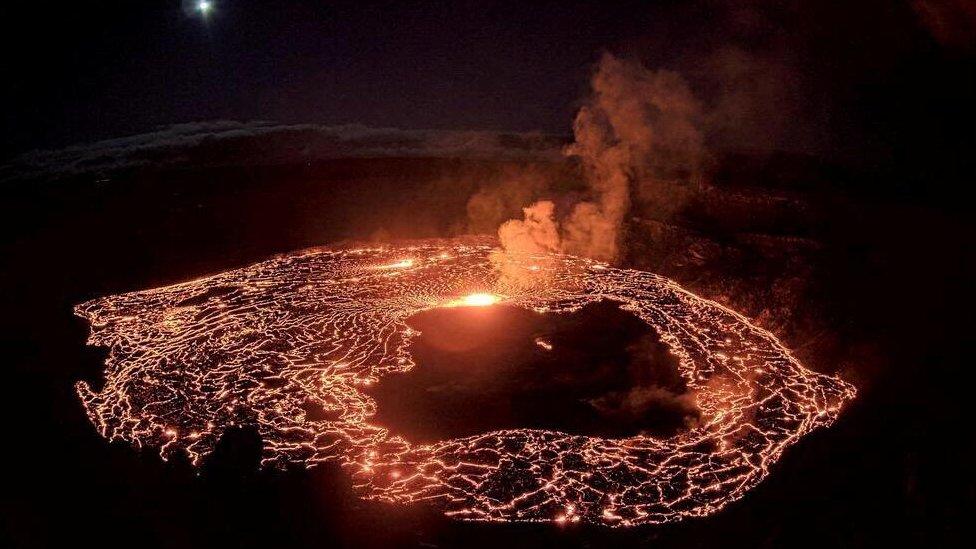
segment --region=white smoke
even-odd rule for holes
[[[664,70],[652,71],[635,62],[604,54],[592,79],[592,94],[577,116],[574,125],[575,142],[564,150],[566,154],[579,160],[589,191],[588,199],[574,204],[560,221],[552,201],[541,201],[524,208],[524,219],[506,221],[498,230],[503,250],[520,252],[556,250],[612,262],[621,252],[621,230],[631,206],[631,195],[636,184],[666,184],[677,179],[687,179],[701,169],[704,147],[700,129],[702,109],[682,77],[676,73]]]

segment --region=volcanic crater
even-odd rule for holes
[[[406,324],[419,333],[408,348],[417,366],[409,371],[384,377],[368,391],[379,404],[374,421],[413,442],[429,442],[504,429],[535,428],[585,435],[619,438],[641,434],[670,437],[698,420],[698,409],[678,370],[678,362],[650,325],[619,307],[619,303],[605,300],[565,313],[542,313],[514,306],[434,308],[409,317]]]

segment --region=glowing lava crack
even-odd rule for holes
[[[99,299],[76,306],[76,312],[91,322],[90,344],[110,347],[103,389],[94,391],[82,381],[76,385],[91,420],[106,439],[159,448],[163,458],[184,451],[199,465],[228,426],[254,425],[264,440],[263,464],[340,462],[354,478],[364,497],[391,502],[427,502],[454,517],[473,520],[591,522],[615,526],[665,522],[713,513],[758,484],[785,449],[813,428],[829,425],[855,390],[843,381],[804,369],[773,336],[726,308],[686,292],[670,280],[645,272],[617,269],[585,259],[558,255],[506,257],[501,270],[490,240],[466,240],[421,242],[410,246],[343,250],[308,250],[187,283]],[[416,333],[404,320],[421,311],[443,306],[485,306],[498,302],[559,314],[604,299],[615,300],[653,327],[678,358],[680,372],[697,401],[702,421],[690,429],[666,440],[643,436],[609,439],[541,430],[513,429],[417,446],[371,421],[377,404],[361,389],[384,376],[416,367],[406,349]]]

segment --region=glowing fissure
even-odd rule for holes
[[[786,448],[812,429],[830,424],[855,391],[847,382],[804,369],[774,337],[727,308],[695,296],[664,277],[558,254],[509,255],[507,268],[538,274],[538,279],[500,276],[492,240],[427,241],[396,247],[341,250],[308,250],[183,284],[97,299],[75,307],[93,326],[89,344],[110,347],[104,384],[99,392],[80,381],[76,387],[92,422],[105,438],[158,449],[164,458],[184,451],[197,466],[210,454],[223,431],[234,426],[254,426],[263,438],[263,465],[339,463],[352,475],[364,498],[399,503],[424,501],[453,517],[470,520],[588,522],[617,526],[667,522],[715,512],[759,483]],[[442,306],[506,304],[559,314],[602,299],[616,300],[654,328],[678,359],[679,369],[702,412],[699,424],[673,437],[661,439],[640,435],[618,440],[523,428],[417,445],[370,421],[378,405],[362,389],[382,377],[416,367],[406,348],[416,333],[404,321],[418,312]],[[308,414],[310,405],[324,414]]]

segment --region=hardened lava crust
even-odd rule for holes
[[[80,381],[76,389],[92,422],[104,438],[143,447],[158,447],[163,458],[185,452],[196,466],[206,459],[225,430],[238,426],[254,427],[263,439],[263,466],[340,462],[364,498],[396,503],[424,502],[455,518],[471,520],[585,522],[616,526],[667,522],[715,513],[759,483],[787,448],[811,430],[831,424],[856,390],[844,380],[806,370],[774,337],[731,310],[686,291],[668,279],[646,272],[614,268],[592,260],[557,254],[499,254],[491,240],[470,238],[351,249],[311,249],[181,284],[97,299],[77,306],[75,312],[91,323],[89,344],[109,347],[103,386],[97,390]],[[405,323],[413,314],[439,307],[505,304],[559,315],[599,300],[613,300],[651,326],[677,358],[679,370],[701,413],[699,422],[669,439],[642,435],[615,439],[530,429],[512,429],[417,445],[372,421],[378,404],[363,390],[383,377],[416,368],[407,347],[418,334]]]

